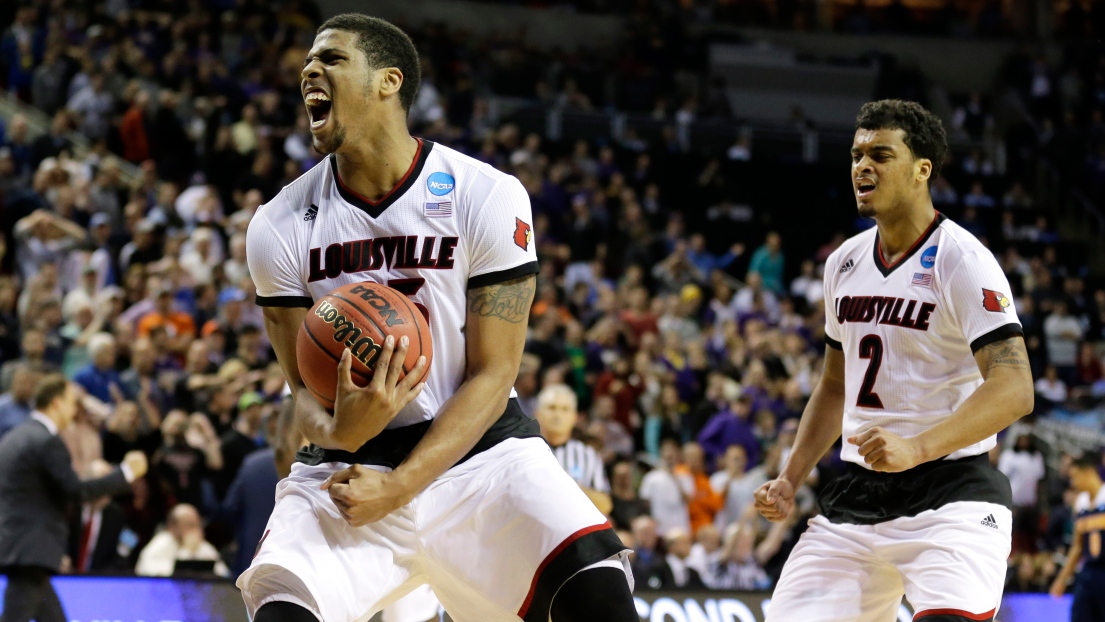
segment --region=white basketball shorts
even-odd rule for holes
[[[1010,510],[998,503],[963,501],[873,525],[834,523],[821,516],[813,518],[788,559],[768,607],[767,622],[893,622],[896,618],[904,594],[915,612],[914,621],[922,622],[927,615],[952,615],[968,620],[990,620],[995,616],[1001,600],[1011,542],[1012,518]]]
[[[560,586],[578,571],[598,564],[621,567],[632,586],[632,575],[626,550],[604,517],[560,467],[543,438],[509,438],[450,469],[411,502],[377,523],[353,529],[342,517],[321,484],[331,474],[347,467],[347,463],[297,464],[277,488],[275,508],[252,564],[237,580],[251,618],[263,604],[273,601],[293,602],[310,610],[324,622],[362,622],[419,586],[428,583],[455,622],[548,622],[552,600]]]

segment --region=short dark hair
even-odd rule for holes
[[[1076,468],[1085,469],[1097,470],[1101,463],[1101,456],[1099,452],[1087,451],[1075,458],[1072,462],[1072,467]]]
[[[364,53],[371,68],[397,67],[403,73],[403,82],[399,91],[400,102],[404,110],[409,112],[420,86],[421,74],[420,58],[413,42],[407,34],[391,23],[381,19],[361,14],[347,13],[330,18],[319,27],[317,34],[329,29],[342,30],[358,35],[358,46]]]
[[[42,378],[37,384],[34,397],[36,410],[43,410],[47,408],[57,399],[63,395],[68,387],[68,381],[61,373],[51,373]]]
[[[932,163],[932,172],[928,181],[930,186],[939,175],[948,150],[946,133],[939,118],[917,103],[893,99],[864,103],[856,120],[856,129],[876,130],[883,129],[900,129],[905,133],[904,141],[915,157],[929,159]]]

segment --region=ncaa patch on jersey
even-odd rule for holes
[[[530,225],[518,218],[516,218],[516,229],[514,233],[514,243],[525,251],[528,251],[528,246],[532,238],[532,229]]]
[[[455,180],[453,176],[443,172],[435,172],[430,175],[427,180],[427,187],[430,193],[436,196],[443,196],[453,191],[455,184]]]
[[[1011,305],[1010,301],[1003,293],[983,288],[981,289],[984,295],[983,306],[987,311],[1005,313],[1005,309]]]
[[[937,246],[931,246],[922,253],[920,260],[921,266],[926,269],[930,269],[934,266],[938,248]]]

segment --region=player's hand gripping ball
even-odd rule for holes
[[[399,359],[397,351],[391,370],[395,377],[387,386],[392,387],[416,369],[421,356],[426,357],[420,373],[408,384],[412,387],[423,381],[428,373],[432,357],[432,338],[426,318],[408,297],[393,289],[377,283],[365,282],[339,287],[320,298],[305,317],[297,338],[296,349],[297,364],[304,384],[321,405],[332,410],[338,393],[338,367],[347,349],[350,357],[350,377],[354,386],[367,387],[373,379],[373,372],[386,347],[385,341],[388,336],[395,338],[393,344],[405,351],[405,358]],[[408,345],[404,348],[401,344],[402,337],[407,337]]]

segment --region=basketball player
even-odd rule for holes
[[[302,92],[310,117],[314,148],[329,157],[287,187],[252,218],[247,235],[248,262],[271,341],[295,395],[297,421],[311,444],[278,487],[275,508],[251,566],[237,581],[254,622],[364,621],[418,586],[427,583],[456,622],[638,620],[632,600],[627,551],[604,518],[557,463],[534,422],[522,413],[513,394],[538,270],[528,195],[518,180],[448,148],[409,136],[406,116],[419,87],[419,57],[409,37],[388,22],[361,15],[341,15],[324,23],[302,69]],[[339,365],[339,384],[333,416],[304,388],[295,359],[296,332],[312,302],[336,287],[366,280],[386,284],[410,296],[427,317],[434,344],[433,364],[425,383],[416,385],[424,360],[399,379],[408,344],[385,339],[369,385],[360,389],[350,382],[350,352],[346,350]]]
[[[1074,506],[1074,528],[1073,541],[1063,568],[1052,584],[1050,592],[1053,596],[1060,597],[1065,593],[1067,584],[1081,561],[1082,565],[1075,582],[1074,599],[1071,612],[1070,622],[1098,622],[1105,619],[1105,557],[1102,550],[1102,539],[1105,534],[1105,489],[1097,469],[1100,463],[1099,455],[1085,454],[1073,462],[1070,471],[1071,486],[1078,493]]]
[[[578,398],[571,388],[563,384],[554,384],[546,387],[538,394],[536,416],[543,436],[548,441],[559,464],[580,487],[597,508],[605,515],[609,515],[613,507],[602,458],[594,448],[579,440],[571,437],[578,418]]]
[[[929,191],[947,152],[941,121],[916,103],[886,100],[865,104],[857,119],[852,151],[852,181],[860,215],[874,219],[877,226],[846,241],[827,260],[825,270],[826,354],[823,375],[803,415],[794,447],[779,477],[756,490],[755,503],[762,515],[773,521],[785,520],[793,505],[794,493],[815,464],[843,433],[842,459],[850,464],[846,474],[826,485],[819,498],[823,514],[813,519],[788,559],[768,610],[769,622],[890,622],[904,594],[915,609],[917,622],[958,622],[992,620],[1000,603],[1011,540],[1011,489],[1007,479],[986,458],[997,433],[1033,409],[1033,387],[1024,343],[1006,278],[992,254],[972,235],[933,209]]]

